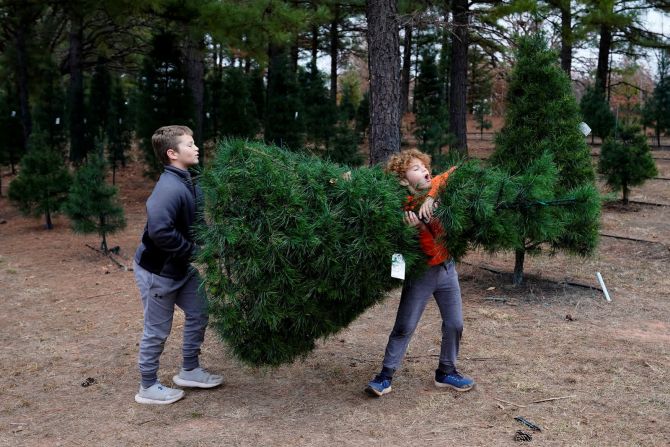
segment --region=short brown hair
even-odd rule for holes
[[[431,166],[431,156],[416,149],[408,149],[400,152],[400,153],[392,155],[388,160],[385,169],[386,172],[394,175],[401,180],[405,178],[405,174],[410,165],[411,159],[415,158],[421,160],[429,171]]]
[[[152,137],[152,146],[156,156],[160,160],[163,165],[170,165],[170,160],[167,154],[167,149],[172,149],[176,151],[178,142],[177,138],[184,135],[192,136],[193,132],[189,127],[181,125],[170,125],[161,127],[155,131]]]

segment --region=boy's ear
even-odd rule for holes
[[[176,158],[177,151],[175,150],[176,149],[171,148],[167,149],[166,153],[169,159],[176,159],[177,157]]]
[[[409,182],[404,178],[399,181],[399,183],[400,185],[405,187],[409,186]]]

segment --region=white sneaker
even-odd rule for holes
[[[173,381],[176,385],[184,387],[211,388],[215,387],[223,383],[223,376],[211,374],[201,367],[199,367],[192,370],[187,371],[182,368],[178,375],[173,376]]]
[[[184,397],[184,390],[167,387],[157,382],[149,388],[145,388],[140,385],[139,391],[135,396],[135,402],[143,404],[170,404],[179,400]]]

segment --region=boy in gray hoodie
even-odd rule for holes
[[[211,388],[219,385],[224,381],[221,376],[210,374],[199,365],[199,354],[208,321],[205,295],[199,289],[200,279],[196,270],[190,263],[199,250],[192,233],[202,199],[202,193],[191,177],[188,168],[198,164],[198,148],[194,143],[192,130],[185,126],[172,125],[159,128],[152,137],[152,145],[157,157],[164,164],[165,169],[146,203],[147,221],[140,245],[135,253],[134,273],[141,296],[144,314],[144,328],[139,351],[139,366],[141,377],[141,385],[135,397],[136,402],[146,404],[170,404],[184,397],[184,390],[164,386],[158,380],[159,359],[171,329],[175,305],[179,306],[185,313],[183,348],[183,362],[181,371],[172,378],[176,385],[186,387]]]

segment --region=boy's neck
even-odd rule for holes
[[[188,172],[188,166],[184,166],[183,164],[179,163],[171,163],[165,166],[168,167],[168,166],[179,170]]]

